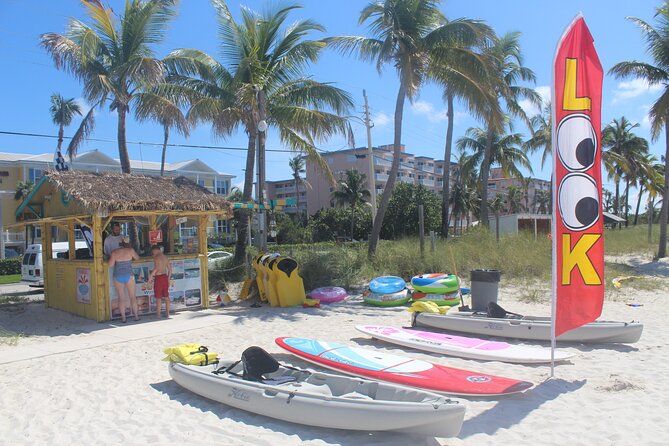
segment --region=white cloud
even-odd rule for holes
[[[372,117],[372,122],[373,122],[375,126],[384,126],[391,122],[391,116],[381,111]]]
[[[435,123],[445,121],[447,118],[446,111],[445,109],[437,110],[432,103],[426,101],[420,100],[416,100],[411,106],[412,112],[416,114],[425,116],[429,122]]]
[[[540,113],[541,108],[533,104],[530,100],[524,99],[519,102],[520,107],[524,110],[528,117],[531,117]],[[542,106],[550,102],[551,98],[551,86],[539,86],[534,89],[536,93],[541,97]]]
[[[619,102],[628,99],[634,98],[646,93],[654,93],[658,92],[663,88],[662,85],[649,85],[645,79],[636,79],[618,83],[613,95],[612,103]]]

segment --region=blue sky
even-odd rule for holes
[[[621,60],[649,60],[638,27],[624,18],[631,15],[651,22],[659,1],[637,0],[609,0],[548,2],[540,0],[470,0],[442,2],[441,9],[449,19],[467,17],[485,20],[500,34],[519,30],[526,65],[536,72],[536,90],[545,97],[550,96],[551,65],[556,43],[566,26],[578,12],[582,12],[595,40],[595,45],[605,71]],[[64,33],[69,17],[85,18],[84,10],[78,0],[1,0],[0,5],[0,58],[3,62],[0,78],[4,105],[0,112],[0,131],[57,134],[49,115],[50,95],[55,92],[67,98],[82,98],[82,86],[68,74],[56,70],[47,54],[38,45],[39,34],[46,32]],[[367,90],[375,126],[372,131],[373,145],[392,144],[394,103],[397,90],[397,79],[394,71],[387,66],[379,76],[375,66],[326,50],[308,72],[316,80],[333,83],[350,92],[356,101],[356,115],[361,116],[363,100],[362,89]],[[443,155],[446,124],[441,93],[437,87],[427,84],[413,104],[406,104],[402,138],[408,152],[442,159]],[[155,48],[156,57],[163,57],[172,49],[190,47],[201,49],[220,60],[215,15],[209,0],[182,0],[175,20],[171,23],[165,43]],[[650,89],[639,81],[621,81],[605,75],[602,124],[623,116],[640,125],[637,135],[650,138],[646,111],[659,94],[658,88]],[[359,13],[368,1],[346,0],[302,0],[304,8],[292,14],[291,19],[310,18],[326,26],[327,32],[314,34],[314,38],[343,34],[366,35],[366,28],[357,24]],[[230,150],[169,148],[167,158],[170,162],[199,158],[218,170],[236,175],[235,184],[242,182],[245,152]],[[130,117],[127,128],[130,158],[160,161],[160,147],[133,142],[162,142],[162,130],[156,124],[146,123],[139,124]],[[44,153],[55,150],[55,140],[4,135],[0,134],[0,152]],[[244,148],[247,139],[243,133],[224,139],[214,139],[208,126],[199,126],[187,140],[175,134],[170,142]],[[94,138],[112,141],[116,138],[116,115],[105,109],[98,112]],[[267,180],[289,178],[288,160],[292,154],[272,152],[268,154]],[[457,140],[471,126],[480,126],[461,105],[457,105],[454,136]],[[119,157],[116,142],[89,141],[81,151],[98,149],[111,156]],[[228,1],[232,13],[238,16],[240,3],[259,11],[271,4],[265,1]],[[535,177],[549,179],[550,163],[541,170],[539,153],[531,157]],[[328,151],[346,148],[346,141],[338,138],[320,143],[319,148]],[[353,122],[357,146],[366,145],[364,126]],[[268,149],[282,149],[275,132],[270,130]],[[651,145],[651,151],[658,156],[664,152],[661,139]],[[109,4],[119,13],[123,11],[123,0],[109,0]],[[77,129],[74,125],[65,131],[69,136]],[[612,188],[612,184],[604,178],[605,187]],[[529,132],[518,124],[516,131]]]

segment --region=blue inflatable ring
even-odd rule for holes
[[[406,282],[402,278],[395,276],[383,276],[375,278],[371,281],[369,285],[369,289],[372,293],[383,294],[389,294],[396,293],[406,288]]]

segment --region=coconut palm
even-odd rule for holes
[[[471,27],[478,31],[472,35],[476,41],[446,40],[432,51],[429,75],[443,88],[443,99],[447,106],[446,111],[447,123],[444,156],[445,162],[443,176],[442,199],[442,220],[441,233],[444,238],[448,238],[450,190],[450,167],[452,148],[453,134],[454,100],[459,100],[473,117],[482,118],[493,108],[497,113],[501,114],[495,97],[493,89],[489,88],[489,67],[492,61],[481,51],[494,37],[494,32],[487,24],[470,20]]]
[[[355,214],[358,205],[366,200],[371,198],[371,194],[369,190],[365,189],[366,179],[366,175],[354,169],[349,169],[343,174],[338,184],[339,189],[332,192],[331,196],[335,203],[342,206],[348,206],[351,210],[351,239],[354,235]]]
[[[551,200],[551,192],[544,190],[539,190],[535,192],[534,200],[537,213],[542,214],[548,214],[550,206]]]
[[[294,182],[296,194],[296,207],[297,209],[298,225],[301,220],[300,203],[300,191],[299,186],[303,185],[306,187],[311,188],[311,186],[306,179],[301,177],[301,174],[306,172],[305,167],[305,160],[303,156],[297,156],[289,159],[289,167],[291,171]]]
[[[635,211],[634,222],[634,226],[637,226],[640,206],[644,189],[651,190],[656,194],[661,192],[661,188],[658,188],[658,184],[662,184],[662,176],[660,166],[656,157],[650,154],[645,154],[639,162],[636,180],[639,189]]]
[[[644,155],[648,153],[648,142],[643,138],[638,137],[631,131],[640,124],[632,124],[623,116],[619,120],[615,119],[602,130],[602,146],[610,148],[602,153],[603,162],[610,178],[614,180],[616,185],[614,207],[614,213],[619,213],[620,193],[620,182],[624,179],[626,183],[624,208],[626,213],[625,217],[627,221],[628,198],[630,183],[635,182],[635,177],[639,169],[639,165]]]
[[[508,209],[510,213],[517,213],[521,212],[522,206],[523,193],[519,187],[515,186],[509,186],[506,191],[506,204],[508,205]]]
[[[183,137],[188,137],[190,132],[190,127],[189,123],[181,109],[187,102],[188,96],[175,96],[174,91],[169,84],[163,84],[154,87],[145,92],[138,93],[136,100],[135,114],[137,119],[140,121],[152,120],[160,124],[163,128],[163,142],[160,175],[164,177],[164,171],[169,134],[171,128],[175,128]]]
[[[215,135],[224,136],[242,126],[248,137],[244,190],[244,200],[251,201],[256,144],[259,152],[259,170],[260,178],[259,197],[263,200],[264,166],[264,154],[267,129],[261,124],[277,129],[282,143],[289,148],[306,154],[307,158],[314,161],[331,177],[329,169],[316,151],[316,144],[338,134],[351,137],[350,127],[345,117],[354,104],[348,93],[331,85],[309,79],[305,74],[308,64],[316,60],[325,43],[306,39],[309,33],[323,30],[322,26],[310,20],[303,20],[286,27],[289,14],[299,6],[290,5],[259,14],[246,8],[241,8],[241,20],[237,23],[223,1],[213,0],[218,18],[223,64],[199,50],[185,49],[173,52],[165,60],[171,73],[170,80],[196,93],[188,116],[196,122],[211,122]],[[244,258],[247,227],[241,221],[235,256],[240,261]]]
[[[473,163],[469,162],[470,156],[464,151],[460,149],[460,152],[455,170],[453,191],[450,195],[450,203],[453,209],[453,214],[460,219],[461,225],[461,234],[462,232],[462,221],[465,216],[469,224],[469,217],[471,212],[479,207],[479,198],[476,186],[477,176]]]
[[[619,78],[639,78],[645,80],[650,86],[659,85],[663,87],[662,96],[650,107],[649,114],[652,140],[656,141],[662,130],[665,130],[665,158],[669,160],[669,1],[665,0],[662,5],[656,9],[657,27],[653,26],[645,21],[635,17],[627,17],[640,28],[646,43],[646,48],[652,59],[654,64],[638,61],[630,61],[620,62],[610,69],[609,73]],[[669,164],[666,164],[664,174],[664,187],[662,205],[660,213],[660,236],[658,252],[658,258],[666,257],[667,231],[667,219],[669,207]]]
[[[173,17],[176,0],[126,0],[124,15],[118,16],[109,8],[104,7],[100,1],[82,1],[90,20],[90,25],[78,19],[70,19],[65,35],[47,33],[40,35],[40,44],[51,56],[56,67],[71,73],[83,83],[85,98],[91,103],[101,105],[109,101],[111,111],[115,111],[118,116],[118,148],[122,172],[130,173],[130,166],[126,138],[126,116],[137,95],[147,87],[161,82],[164,77],[164,67],[161,61],[153,57],[150,46],[161,42],[168,22]]]
[[[532,153],[538,149],[543,148],[541,160],[541,167],[543,168],[546,161],[552,154],[552,113],[550,100],[544,104],[544,105],[540,113],[534,116],[530,119],[532,136],[524,143],[524,146],[529,153]]]
[[[504,196],[498,193],[487,205],[493,210],[495,218],[496,228],[496,240],[499,244],[500,235],[499,222],[499,216],[501,211],[504,207]]]
[[[464,20],[447,21],[438,8],[439,2],[434,0],[387,0],[372,2],[362,9],[359,19],[359,25],[367,22],[371,37],[353,36],[342,36],[326,39],[326,42],[344,53],[355,53],[363,60],[376,63],[379,73],[383,66],[389,63],[395,68],[399,79],[394,118],[393,159],[387,182],[379,204],[369,241],[368,254],[370,258],[375,256],[382,225],[397,178],[400,160],[403,109],[406,98],[413,100],[428,77],[431,55],[441,46],[449,42],[477,42],[483,38],[481,25],[478,21]],[[446,160],[446,169],[450,160]]]
[[[467,161],[470,166],[479,166],[479,179],[483,174],[484,170],[488,171],[494,163],[501,167],[505,177],[518,178],[524,177],[518,167],[524,167],[532,173],[531,165],[522,146],[522,135],[518,133],[502,134],[479,128],[469,128],[464,135],[455,143],[460,150],[468,150],[473,153]],[[485,166],[486,154],[489,165]],[[480,218],[484,218],[483,213]]]
[[[75,115],[82,115],[81,105],[77,104],[74,98],[66,99],[59,94],[55,93],[51,95],[51,105],[50,110],[53,123],[59,127],[56,155],[57,159],[62,160],[62,145],[64,138],[64,128],[70,125]],[[76,156],[79,147],[83,142],[92,132],[95,125],[94,108],[91,108],[86,114],[79,127],[69,144],[66,153],[70,159]],[[59,170],[58,163],[55,168]],[[67,165],[64,169],[67,170]]]
[[[491,87],[497,100],[496,105],[501,107],[504,103],[504,107],[511,116],[521,118],[531,129],[531,122],[518,102],[522,99],[526,99],[538,106],[541,102],[540,97],[533,89],[518,85],[519,81],[526,81],[535,82],[535,75],[533,71],[523,65],[523,58],[519,41],[521,33],[511,32],[495,40],[494,44],[487,50],[487,54],[494,62],[493,66]],[[480,175],[481,201],[481,219],[484,225],[488,226],[488,196],[487,185],[495,135],[500,133],[506,121],[492,108],[486,117],[485,121],[488,132],[482,159]]]

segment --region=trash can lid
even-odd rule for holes
[[[487,282],[499,282],[501,277],[501,272],[498,270],[481,269],[477,269],[470,272],[470,281]]]

